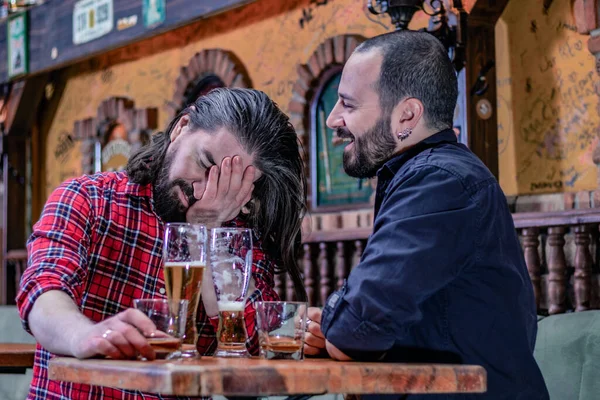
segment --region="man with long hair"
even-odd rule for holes
[[[305,183],[296,134],[286,115],[263,92],[247,89],[216,89],[189,106],[173,119],[164,133],[156,134],[150,143],[130,158],[125,172],[112,172],[80,177],[64,183],[52,193],[28,243],[29,265],[23,276],[17,301],[24,327],[38,340],[33,380],[28,398],[119,398],[137,395],[114,389],[52,381],[48,377],[47,365],[52,353],[84,358],[99,355],[115,358],[131,358],[141,355],[152,360],[156,355],[140,332],[153,332],[155,328],[151,321],[139,311],[132,309],[133,299],[165,297],[162,255],[164,222],[200,222],[208,227],[239,226],[252,228],[255,237],[251,289],[245,311],[249,352],[258,354],[258,341],[255,326],[255,301],[276,299],[273,273],[286,271],[294,283],[298,299],[306,299],[296,259],[300,243],[301,223],[305,208]],[[197,319],[199,329],[198,350],[206,355],[214,350],[218,310],[211,280],[205,280]],[[156,397],[143,393],[145,399]]]

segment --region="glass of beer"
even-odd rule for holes
[[[257,304],[256,312],[257,318],[257,327],[259,336],[260,354],[262,358],[269,359],[302,360],[304,358],[303,349],[303,339],[306,328],[306,322],[307,302],[264,301]]]
[[[147,341],[154,350],[158,359],[170,359],[179,357],[183,338],[185,334],[188,304],[187,300],[174,301],[163,299],[134,299],[134,307],[146,315],[155,324],[157,331],[153,333],[151,337],[147,337]]]
[[[168,299],[174,301],[185,300],[189,301],[185,334],[183,340],[181,358],[198,358],[199,354],[196,348],[197,336],[196,319],[205,267],[206,267],[206,248],[207,234],[206,227],[202,225],[185,223],[168,223],[165,228],[163,251],[165,284]]]
[[[250,229],[232,228],[217,228],[212,230],[210,246],[210,267],[216,294],[219,314],[219,325],[217,333],[218,346],[215,357],[250,357],[246,347],[247,333],[244,312],[252,268],[252,233]]]

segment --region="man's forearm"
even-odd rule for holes
[[[72,355],[71,344],[75,335],[84,330],[92,326],[93,322],[83,315],[78,308],[69,295],[59,290],[51,290],[41,295],[35,302],[29,315],[28,320],[31,331],[38,342],[47,350],[55,354]]]

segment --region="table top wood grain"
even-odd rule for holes
[[[17,343],[0,343],[0,367],[30,368],[33,366],[36,344]]]
[[[457,365],[342,362],[320,359],[309,359],[301,361],[247,359],[229,359],[205,357],[199,360],[171,361],[159,360],[150,362],[140,361],[95,359],[81,360],[64,357],[51,359],[49,366],[49,379],[171,395],[194,396],[207,396],[217,394],[229,396],[240,395],[249,396],[342,393],[362,394],[373,393],[481,393],[486,391],[486,372],[481,366]]]

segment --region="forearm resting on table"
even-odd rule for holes
[[[52,290],[42,294],[35,302],[28,317],[28,322],[32,333],[37,341],[47,350],[55,354],[72,355],[71,345],[73,338],[78,331],[90,327],[94,323],[84,316],[70,296],[63,292],[58,290]]]

